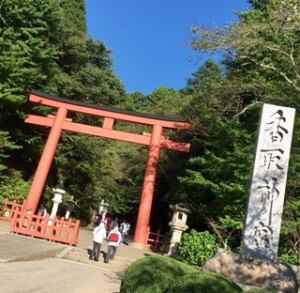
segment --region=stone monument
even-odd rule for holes
[[[288,167],[295,115],[295,109],[268,104],[264,104],[263,109],[260,126],[251,186],[246,220],[243,238],[242,251],[242,255],[246,257],[268,259],[273,261],[277,259],[281,222],[287,177]]]
[[[295,273],[289,265],[278,262],[277,257],[281,223],[289,160],[295,116],[295,109],[268,104],[264,104],[261,119],[255,159],[244,231],[243,236],[242,251],[241,255],[236,255],[229,251],[219,251],[215,257],[207,262],[203,269],[223,274],[245,289],[256,288],[270,288],[279,293],[296,293],[298,289],[297,279]]]

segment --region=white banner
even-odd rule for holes
[[[265,258],[275,260],[277,256],[279,241],[281,222],[284,200],[289,160],[295,116],[295,109],[268,104],[264,104],[262,113],[254,167],[253,172],[246,220],[243,238],[242,254],[247,257],[252,257]]]

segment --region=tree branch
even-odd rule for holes
[[[259,104],[260,104],[264,103],[260,101],[256,101],[252,103],[243,108],[242,111],[241,111],[233,116],[233,119],[237,119],[239,116],[243,114],[250,109],[255,106]]]
[[[226,242],[225,241],[220,231],[219,231],[214,223],[214,222],[211,218],[207,217],[207,220],[208,224],[212,229],[222,244],[224,248],[227,248]]]
[[[280,76],[284,78],[284,80],[292,86],[296,91],[300,92],[300,87],[292,80],[288,77],[286,73],[282,71],[277,68],[272,64],[267,64],[263,62],[258,62],[255,60],[248,57],[244,57],[246,58],[253,62],[255,64],[261,67],[261,68],[271,70],[275,72],[280,75]]]

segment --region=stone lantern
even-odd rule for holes
[[[105,221],[106,215],[108,211],[109,205],[108,203],[103,200],[101,200],[101,202],[99,206],[98,214],[101,215],[101,220],[104,221]]]
[[[188,229],[187,222],[187,217],[190,212],[191,211],[182,204],[177,204],[175,205],[170,205],[170,208],[173,212],[173,216],[171,222],[169,222],[169,225],[171,229],[171,237],[168,255],[174,255],[179,244],[181,240],[182,233]]]
[[[56,216],[59,204],[62,202],[63,195],[64,195],[66,191],[62,189],[58,188],[52,190],[54,191],[54,196],[52,200],[53,202],[52,210],[51,211],[50,218],[54,219]]]

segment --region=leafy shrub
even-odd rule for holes
[[[0,205],[1,205],[4,198],[11,200],[16,200],[20,202],[22,202],[26,197],[28,193],[30,186],[30,182],[25,181],[22,177],[22,176],[20,172],[15,170],[11,170],[9,176],[5,177],[4,178],[0,186]]]
[[[242,292],[242,289],[231,281],[228,280],[222,276],[217,274],[204,272],[200,272],[179,277],[175,282],[170,288],[170,289],[165,292],[170,293],[196,293],[200,292],[205,293],[220,293],[218,292],[227,293],[235,293]]]
[[[287,248],[283,247],[280,251],[280,258],[279,256],[280,261],[293,265],[299,265],[300,259],[300,252],[298,252],[290,248]]]
[[[215,254],[217,250],[217,246],[216,237],[207,231],[202,232],[198,232],[192,229],[190,233],[184,233],[180,244],[177,249],[176,258],[190,264],[195,265],[201,266],[210,258]]]
[[[166,291],[174,281],[176,279],[181,276],[192,273],[200,272],[197,268],[187,265],[174,259],[169,257],[155,256],[149,256],[137,261],[130,266],[124,276],[122,280],[121,293],[162,293]]]

